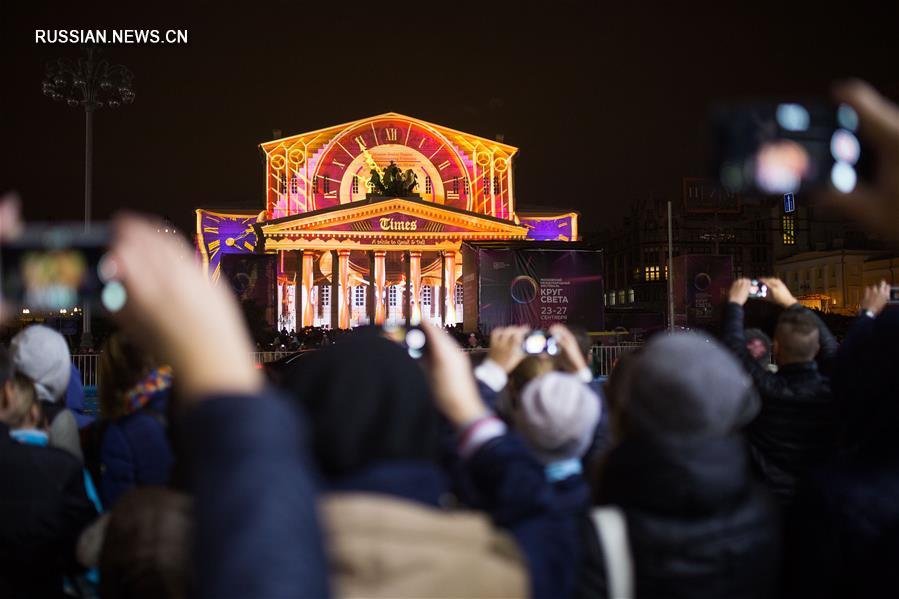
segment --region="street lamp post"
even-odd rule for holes
[[[47,64],[42,90],[44,94],[56,101],[64,101],[69,107],[82,107],[85,114],[85,164],[84,187],[84,223],[85,231],[89,230],[91,221],[92,201],[93,123],[93,115],[94,111],[105,106],[113,108],[132,103],[135,96],[132,86],[133,74],[122,65],[112,65],[107,60],[98,58],[99,50],[93,46],[86,46],[85,55],[74,62],[66,58],[57,59]],[[86,303],[83,307],[83,333],[82,344],[89,343],[91,330],[90,321],[91,315],[90,307]]]

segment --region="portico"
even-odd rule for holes
[[[412,198],[382,198],[355,202],[260,223],[256,226],[265,252],[279,252],[285,284],[281,286],[280,320],[283,327],[328,326],[344,329],[364,324],[416,324],[424,320],[449,326],[461,321],[461,264],[460,247],[463,240],[525,239],[527,228],[509,221]]]

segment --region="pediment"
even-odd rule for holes
[[[512,222],[450,208],[424,201],[397,198],[370,202],[356,202],[331,209],[292,216],[261,224],[263,234],[267,236],[317,234],[362,234],[382,236],[429,236],[444,234],[450,236],[459,235],[465,237],[472,234],[503,234],[517,238],[526,235],[527,229]]]

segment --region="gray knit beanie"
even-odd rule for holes
[[[600,417],[601,404],[599,398],[587,385],[574,375],[558,372],[550,372],[529,382],[522,391],[518,405],[513,414],[514,427],[525,439],[535,456],[546,464],[570,458],[579,458],[588,448],[593,438],[595,429]]]

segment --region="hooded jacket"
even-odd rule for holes
[[[776,507],[764,489],[752,480],[746,447],[743,441],[734,437],[720,437],[655,439],[630,437],[610,451],[599,485],[599,503],[618,506],[624,512],[634,566],[636,595],[640,598],[770,598],[777,588],[780,541]],[[606,597],[606,576],[602,551],[593,524],[586,519],[583,526],[585,554],[578,597]]]

